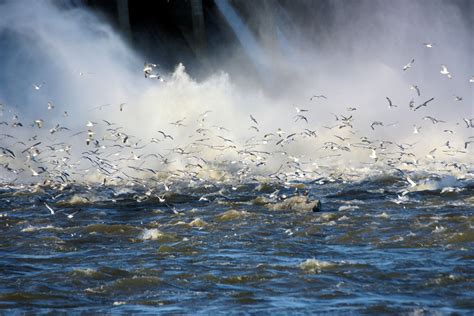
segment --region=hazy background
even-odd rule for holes
[[[86,130],[85,124],[89,121],[99,122],[102,118],[121,125],[137,140],[156,137],[156,130],[164,130],[175,136],[176,144],[186,144],[199,124],[199,114],[208,110],[213,111],[206,116],[206,124],[224,126],[230,130],[225,136],[240,142],[282,128],[287,134],[307,128],[318,131],[319,138],[290,145],[295,154],[318,157],[322,143],[335,135],[390,140],[398,142],[417,142],[420,155],[450,140],[452,145],[461,148],[473,129],[466,129],[462,118],[474,118],[473,99],[474,84],[468,81],[474,74],[473,54],[473,1],[364,1],[266,1],[275,14],[271,19],[265,18],[268,8],[256,3],[254,10],[245,10],[245,1],[223,2],[214,6],[220,20],[226,20],[222,3],[232,6],[246,24],[245,29],[227,29],[234,35],[220,38],[209,33],[207,56],[199,58],[184,50],[169,36],[158,45],[145,45],[147,34],[153,34],[153,30],[146,30],[130,39],[119,30],[104,10],[83,2],[47,1],[0,1],[0,103],[4,104],[2,119],[10,124],[15,113],[26,127],[40,117],[48,129],[60,124],[74,130]],[[355,136],[347,130],[329,130],[323,127],[337,124],[333,114],[353,115]],[[165,83],[143,78],[143,62],[152,62],[162,65],[157,69],[166,79]],[[417,105],[433,97],[435,101],[415,113],[407,107],[412,98]],[[309,125],[302,121],[294,122],[295,106],[306,109]],[[369,150],[345,155],[351,161],[366,161]],[[450,122],[445,125],[434,125],[422,119],[426,114]],[[250,113],[259,121],[260,135],[251,129]],[[370,124],[374,121],[396,124],[370,130]],[[440,74],[442,64],[446,65],[454,78],[450,79]],[[177,128],[168,123],[184,118],[187,127]],[[401,70],[413,57],[416,63],[406,71]],[[324,94],[328,99],[309,100],[314,94]],[[410,87],[413,83],[421,88],[421,98]],[[422,126],[422,134],[413,134],[413,125]],[[25,128],[15,132],[26,137],[32,132]],[[387,96],[399,107],[388,109]],[[171,145],[160,144],[158,151],[168,150]],[[47,111],[48,100],[56,105],[53,110]],[[70,141],[82,145],[84,136]],[[148,19],[158,16],[159,12],[148,12]],[[422,45],[431,41],[436,45],[430,49]],[[34,130],[52,139],[46,130]],[[446,128],[456,131],[454,135],[443,133]],[[36,91],[31,84],[42,84],[42,88]],[[120,103],[126,103],[123,113],[118,110]],[[346,112],[347,107],[356,107],[358,111]],[[473,161],[467,154],[459,159]],[[461,102],[455,101],[454,95],[463,97]],[[111,104],[101,109],[93,109],[104,104]],[[3,131],[11,128],[2,124]],[[348,162],[341,157],[340,163]]]

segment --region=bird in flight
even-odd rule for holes
[[[412,59],[410,62],[403,67],[403,71],[405,71],[412,67],[413,63],[414,63],[415,59]]]
[[[375,130],[374,126],[379,125],[379,126],[383,126],[383,122],[378,121],[374,121],[370,126],[372,130]]]
[[[304,112],[308,112],[308,110],[306,109],[301,109],[297,107],[295,107],[295,109],[297,113]]]
[[[426,107],[428,103],[434,100],[434,98],[432,98],[419,105],[415,108],[414,107],[414,111],[415,111],[422,107]]]
[[[36,90],[40,90],[45,83],[43,82],[38,84],[33,83],[32,85],[35,91]]]
[[[396,107],[398,106],[394,104],[393,104],[390,98],[386,97],[387,100],[389,104],[389,108]]]
[[[474,118],[466,119],[468,118],[463,118],[463,119],[466,124],[466,126],[467,128],[474,127],[474,122],[473,124]]]
[[[450,79],[452,79],[452,76],[449,71],[446,65],[441,65],[441,68],[440,73],[447,76]]]
[[[250,118],[254,123],[258,125],[258,123],[256,119],[251,115],[250,114]]]
[[[150,75],[151,75],[152,70],[158,66],[157,64],[150,63],[146,63],[145,61],[143,71],[146,79]]]
[[[307,124],[308,122],[308,121],[306,117],[300,114],[299,114],[295,116],[296,120],[294,121],[297,122],[298,120],[302,120],[306,121]]]
[[[422,118],[425,120],[430,120],[433,124],[442,123],[446,123],[445,121],[437,119],[433,117],[429,116],[426,116]]]
[[[317,99],[321,98],[326,99],[328,98],[324,95],[312,95],[314,96],[310,97],[310,100],[312,100],[316,98],[319,98]]]
[[[421,93],[419,87],[417,85],[413,85],[409,88],[412,90],[415,90],[418,96],[421,96]]]

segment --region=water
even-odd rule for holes
[[[310,313],[323,312],[379,314],[408,313],[414,314],[451,313],[469,314],[474,307],[473,224],[474,181],[462,178],[450,189],[419,187],[400,194],[408,186],[404,178],[386,175],[353,182],[323,179],[313,182],[224,185],[210,182],[194,186],[182,182],[166,193],[159,182],[154,185],[164,202],[152,195],[146,200],[146,189],[135,186],[66,186],[62,190],[39,186],[2,186],[0,202],[0,272],[0,307],[3,312],[75,312],[204,313],[226,312]],[[322,211],[298,210],[274,210],[284,197],[301,196],[308,190],[308,200],[321,199]],[[427,175],[416,182],[445,183],[440,179]],[[54,210],[53,215],[44,202]]]

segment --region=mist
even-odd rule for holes
[[[160,64],[160,60],[148,60],[97,15],[83,7],[59,6],[54,1],[5,1],[0,3],[0,84],[0,101],[2,105],[2,133],[14,135],[17,139],[2,136],[0,146],[15,149],[17,169],[36,165],[19,154],[23,148],[16,142],[21,141],[27,146],[36,142],[70,144],[71,162],[83,166],[82,173],[97,177],[82,156],[94,147],[85,143],[89,121],[93,123],[94,138],[101,143],[127,135],[130,146],[122,149],[106,146],[99,149],[108,157],[117,157],[116,167],[130,165],[129,158],[134,155],[160,154],[174,163],[168,164],[148,160],[136,162],[141,167],[181,170],[198,159],[176,157],[176,148],[184,148],[209,162],[207,170],[230,169],[243,160],[257,174],[274,172],[289,160],[302,160],[310,167],[354,168],[371,164],[371,148],[351,147],[348,143],[359,143],[361,136],[371,140],[416,144],[412,151],[421,165],[430,151],[437,147],[437,162],[457,161],[472,166],[472,150],[464,145],[473,132],[462,119],[474,117],[473,84],[468,81],[474,75],[473,48],[473,24],[453,1],[328,1],[334,15],[325,21],[313,21],[316,15],[307,14],[298,19],[290,14],[277,23],[277,36],[266,34],[268,27],[264,22],[255,36],[258,51],[252,56],[252,46],[243,52],[260,67],[255,76],[243,70],[234,53],[223,63],[214,65],[209,75],[194,78],[186,72],[186,64],[171,65],[173,72],[166,71],[167,67],[156,67],[166,82],[144,78],[143,62]],[[227,147],[230,143],[217,136],[232,140],[241,151],[250,148],[275,153],[261,158],[240,153],[236,150],[210,150],[211,145]],[[278,129],[284,131],[283,137],[306,129],[315,130],[317,137],[300,137],[297,141],[276,146]],[[351,139],[341,143],[351,148],[351,152],[328,150],[323,143],[336,140],[334,135]],[[341,123],[341,115],[352,118],[352,128],[328,128]],[[106,129],[111,127],[101,120],[120,126],[122,135],[112,137]],[[418,105],[433,97],[433,101],[416,112],[409,108],[410,99]],[[303,113],[309,122],[295,119],[295,107],[309,111]],[[453,79],[440,74],[441,65],[447,65]],[[425,116],[432,116],[448,123],[432,124]],[[53,133],[49,132],[58,124],[70,130]],[[173,141],[161,138],[158,129],[173,136]],[[37,163],[42,165],[65,154],[56,151],[56,156]],[[206,138],[206,146],[196,146],[195,140]],[[33,125],[36,119],[44,120],[42,129]],[[387,96],[398,106],[388,109]],[[369,127],[373,121],[382,121],[384,126]],[[11,128],[14,121],[20,121],[24,127]],[[420,97],[411,87],[416,84],[422,92]],[[413,134],[413,125],[421,127],[420,134]],[[416,60],[410,69],[402,70],[412,59]],[[267,141],[261,141],[266,133],[275,134]],[[15,176],[2,171],[2,177],[10,179]],[[435,43],[434,48],[426,48],[422,43]],[[180,119],[185,126],[170,125]],[[47,110],[48,102],[54,103],[54,109]],[[198,135],[198,128],[211,130]],[[126,174],[141,174],[135,170],[128,170]],[[324,95],[328,99],[310,97],[315,95]],[[158,138],[160,142],[152,143],[151,138]],[[38,91],[32,85],[42,85]],[[250,115],[259,123],[252,123]],[[455,96],[463,97],[457,102]]]

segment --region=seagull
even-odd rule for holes
[[[408,175],[407,178],[406,178],[408,182],[412,188],[416,186],[417,185]]]
[[[121,103],[119,106],[120,111],[122,112],[124,107],[126,104],[127,103]]]
[[[225,142],[234,143],[231,139],[226,138],[222,136],[218,135],[217,137],[225,141]]]
[[[374,126],[379,125],[379,126],[383,126],[383,122],[378,121],[374,121],[370,126],[372,130],[375,130]]]
[[[251,115],[250,114],[250,118],[254,123],[258,125],[258,123],[256,119]]]
[[[185,117],[182,119],[178,120],[174,122],[169,123],[172,125],[178,126],[177,127],[181,126],[185,126],[185,125],[181,123],[187,118]]]
[[[415,124],[414,127],[413,133],[415,134],[419,134],[421,129],[421,127],[417,127]]]
[[[55,212],[45,201],[44,204],[46,207],[51,213],[53,216],[55,213]]]
[[[440,72],[441,74],[446,75],[450,73],[448,70],[446,65],[441,65],[441,69],[442,68]]]
[[[146,79],[150,75],[151,75],[152,70],[158,66],[157,64],[150,63],[146,63],[145,61],[143,71]]]
[[[75,215],[76,214],[80,211],[76,211],[76,212],[68,214],[66,214],[67,218],[72,219]],[[105,183],[105,179],[104,177],[104,181]]]
[[[397,105],[393,104],[390,98],[386,97],[387,100],[389,104],[389,108],[393,107],[397,107]]]
[[[430,151],[428,155],[426,155],[426,157],[434,160],[435,158],[434,153],[436,152],[437,148],[434,148],[434,149]]]
[[[410,62],[403,67],[403,71],[405,71],[412,67],[413,64],[415,60],[413,58]]]
[[[96,122],[88,121],[89,122],[85,125],[88,127],[92,127],[97,124]]]
[[[58,123],[55,127],[49,130],[50,134],[53,134],[61,130],[69,130],[69,129],[65,127],[61,127]]]
[[[30,167],[29,168],[32,173],[32,176],[35,177],[39,176],[39,173],[35,171],[35,170]]]
[[[377,155],[375,150],[373,149],[372,148],[372,152],[370,156],[369,157],[373,159],[377,160]]]
[[[33,83],[32,85],[35,90],[40,90],[45,83],[43,82],[39,84],[35,84]]]
[[[161,134],[164,136],[165,140],[167,138],[171,138],[169,139],[174,140],[174,138],[170,135],[169,135],[164,132],[160,130],[157,132]]]
[[[207,110],[205,111],[198,116],[201,117],[207,117],[208,114],[213,112],[211,110]]]
[[[165,81],[160,75],[156,74],[151,74],[146,77],[152,79],[157,79],[161,82],[165,82]]]
[[[114,123],[110,122],[106,120],[101,120],[109,126],[114,125],[116,124]]]
[[[430,120],[433,124],[440,123],[446,123],[445,121],[439,120],[433,117],[429,116],[426,116],[422,118],[425,120]]]
[[[308,112],[308,110],[304,109],[300,109],[297,107],[295,107],[295,109],[297,113],[304,112]]]
[[[38,128],[42,128],[43,124],[43,120],[42,119],[38,119],[34,121],[34,123]]]
[[[464,98],[454,95],[454,100],[457,101],[462,101],[463,99]]]
[[[307,124],[308,122],[308,121],[306,117],[302,115],[296,115],[295,118],[296,118],[295,122],[297,122],[299,120],[305,120]]]
[[[1,150],[3,155],[0,155],[0,157],[4,155],[10,156],[9,157],[14,159],[15,158],[15,154],[9,149],[4,147],[0,147]]]
[[[448,75],[447,76],[450,80],[452,77],[452,76],[449,71],[446,65],[441,65],[441,69],[440,73],[444,75]]]
[[[417,85],[413,85],[409,88],[412,90],[415,90],[416,91],[418,96],[421,96],[420,90],[418,86]]]
[[[349,138],[342,137],[337,135],[334,135],[334,137],[335,137],[341,140],[341,141],[345,141],[349,139]]]
[[[470,119],[463,118],[463,119],[467,126],[466,126],[467,128],[474,127],[474,126],[473,122],[474,118],[470,118]]]
[[[315,98],[319,98],[317,99],[322,98],[326,99],[328,98],[324,95],[313,95],[311,98],[310,96],[310,100],[313,100]]]
[[[412,109],[414,108],[414,101],[412,98],[409,103],[409,108]]]
[[[423,47],[424,46],[427,48],[434,48],[432,47],[436,44],[434,43],[423,43]]]
[[[474,76],[472,76],[469,80],[470,83],[474,83]]]
[[[414,110],[415,111],[422,107],[426,107],[428,103],[434,100],[434,98],[432,98],[428,100],[421,104],[417,106]]]
[[[90,110],[101,110],[105,107],[112,105],[110,104],[102,104],[104,105],[100,105],[93,108]]]
[[[41,144],[41,142],[38,142],[28,147],[24,150],[20,153],[24,153],[32,149]]]
[[[55,107],[53,103],[50,101],[48,101],[48,105],[47,109],[50,110],[54,108]]]
[[[75,71],[73,72],[77,72],[80,76],[89,75],[93,75],[96,73],[89,72]]]

